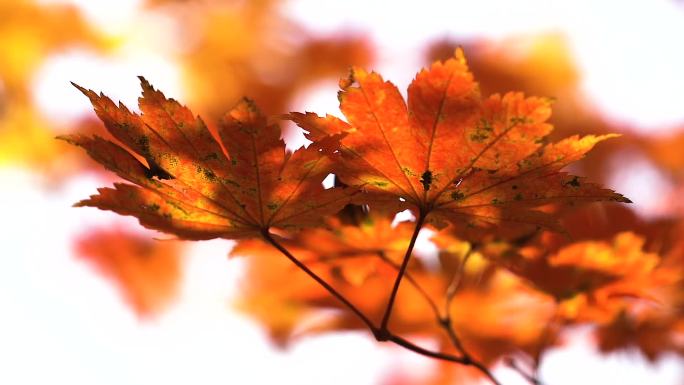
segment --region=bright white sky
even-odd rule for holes
[[[21,170],[0,169],[0,204],[3,250],[10,250],[0,261],[0,368],[0,384],[209,384],[374,384],[396,364],[417,365],[417,373],[431,369],[432,362],[409,354],[391,354],[362,335],[348,334],[305,340],[286,354],[272,350],[259,328],[228,308],[240,275],[241,261],[225,259],[230,242],[218,241],[196,243],[188,259],[182,298],[176,306],[153,323],[139,323],[109,284],[71,256],[69,240],[89,225],[115,222],[137,227],[136,222],[92,209],[72,209],[70,204],[95,191],[98,181],[85,175],[75,178],[56,190],[35,187],[42,183],[37,176]],[[677,45],[684,40],[684,6],[662,0],[610,2],[584,1],[481,1],[463,2],[435,1],[385,2],[365,0],[334,2],[310,0],[291,2],[283,11],[315,32],[332,33],[346,27],[367,32],[377,44],[380,60],[375,68],[404,88],[419,67],[425,43],[444,36],[502,38],[514,33],[560,31],[567,34],[584,73],[584,88],[592,100],[613,118],[630,123],[645,131],[684,122],[682,103],[684,52]],[[85,52],[72,52],[54,58],[35,79],[36,99],[46,114],[71,117],[91,111],[80,95],[65,85],[72,80],[107,93],[133,106],[138,95],[137,74],[155,74],[150,80],[169,95],[183,99],[177,70],[164,58],[164,49],[150,50],[149,40],[163,31],[145,31],[116,59],[102,59]],[[550,385],[610,383],[679,385],[684,372],[682,362],[671,357],[649,368],[637,356],[619,355],[598,358],[585,343],[580,343],[552,353],[545,362],[542,379]],[[74,0],[93,20],[113,34],[139,23],[137,1],[118,2]],[[337,111],[336,84],[325,84],[297,101],[313,111]],[[524,383],[504,369],[497,372],[507,385]],[[660,177],[651,175],[645,186],[654,186]],[[644,185],[632,179],[627,187]]]

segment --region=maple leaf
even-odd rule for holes
[[[142,115],[134,114],[122,105],[117,106],[107,97],[76,85],[91,101],[97,114],[111,134],[146,162],[147,166],[122,146],[95,136],[71,135],[62,138],[87,150],[91,157],[132,184],[115,184],[115,188],[100,188],[98,194],[80,202],[75,206],[90,206],[137,217],[144,226],[189,239],[234,238],[256,236],[271,227],[290,228],[318,224],[325,215],[336,212],[349,202],[353,189],[323,189],[321,182],[329,174],[331,160],[324,154],[334,149],[338,139],[334,137],[325,138],[293,153],[287,153],[278,126],[270,124],[250,100],[244,99],[225,116],[219,128],[219,140],[215,139],[203,121],[173,99],[168,99],[141,77],[143,96],[138,100]]]
[[[77,255],[93,265],[103,276],[112,280],[116,283],[126,300],[137,314],[142,317],[148,317],[157,314],[173,300],[177,292],[181,271],[181,248],[177,242],[157,242],[135,233],[118,228],[112,229],[101,228],[89,231],[76,239],[75,248]]]
[[[311,113],[292,113],[288,117],[309,132],[311,139],[342,132],[349,133],[341,141],[341,154],[343,161],[336,164],[335,172],[344,183],[364,189],[367,193],[365,199],[370,205],[390,207],[396,210],[408,207],[425,217],[430,214],[433,221],[443,219],[471,226],[496,224],[503,221],[540,225],[560,230],[552,216],[533,208],[549,203],[607,200],[629,202],[624,196],[560,171],[565,166],[579,159],[597,143],[613,135],[572,137],[554,144],[542,145],[544,138],[553,128],[546,122],[551,112],[549,99],[526,97],[519,93],[495,94],[483,99],[461,52],[457,50],[455,57],[444,62],[435,62],[430,68],[420,71],[409,87],[407,104],[394,84],[385,81],[377,74],[354,68],[349,78],[341,81],[340,106],[349,123],[331,116],[321,117]]]
[[[684,331],[684,320],[677,314],[673,315],[661,310],[657,311],[650,310],[635,314],[629,314],[624,311],[619,313],[610,323],[600,326],[596,332],[597,342],[601,351],[606,353],[621,349],[636,347],[652,362],[658,360],[665,352],[672,351],[684,356],[684,343],[681,338]]]
[[[534,245],[518,248],[502,243],[492,243],[483,247],[483,254],[499,265],[507,268],[512,272],[529,281],[538,289],[551,295],[559,301],[571,299],[577,295],[588,293],[595,295],[598,289],[620,287],[624,294],[628,292],[636,296],[640,295],[639,285],[645,283],[643,279],[653,279],[652,272],[659,262],[659,257],[655,254],[643,251],[644,239],[630,232],[618,233],[611,242],[599,241],[588,241],[571,243],[552,253],[548,253],[543,246]]]

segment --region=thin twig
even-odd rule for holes
[[[459,270],[450,283],[447,289],[445,297],[445,307],[444,305],[445,314],[449,314],[449,311],[451,307],[451,304],[456,293],[461,284],[463,278],[465,267],[472,253],[472,247],[464,256],[459,267]]]
[[[261,232],[264,239],[277,249],[283,254],[299,268],[302,270],[328,291],[332,295],[340,301],[350,310],[359,317],[370,330],[375,331],[376,327],[370,319],[344,296],[304,264],[295,257],[279,243],[274,239],[267,229],[266,229]]]
[[[381,338],[389,334],[388,329],[388,325],[399,287],[407,268],[416,240],[425,220],[426,214],[423,210],[421,210],[417,219],[415,227],[412,236],[396,278],[394,284],[379,330],[380,336]]]
[[[463,357],[469,359],[467,360],[472,360],[472,358],[465,348],[454,330],[450,315],[447,314],[444,318],[439,319],[439,323],[442,328],[446,331],[449,338],[452,344],[459,352]]]
[[[409,272],[405,272],[404,276],[407,281],[413,286],[424,299],[438,318],[440,317],[440,313],[438,307],[436,303],[429,295],[425,290],[413,277]],[[392,267],[398,271],[400,270],[400,265],[387,257],[382,251],[381,251],[377,253],[379,257],[383,262]]]
[[[471,247],[465,255],[462,260],[458,271],[452,280],[446,291],[444,306],[444,317],[439,319],[439,324],[446,332],[452,344],[459,352],[462,356],[463,360],[475,367],[493,382],[498,383],[496,379],[486,366],[473,358],[463,345],[453,326],[450,311],[456,293],[462,283],[465,267],[473,251]]]
[[[516,371],[517,373],[531,384],[534,385],[543,385],[543,383],[539,380],[537,376],[529,373],[524,370],[513,358],[509,357],[505,361],[508,366],[512,369]]]
[[[453,300],[457,291],[460,287],[463,278],[465,267],[472,253],[472,249],[469,249],[467,253],[464,256],[460,264],[458,272],[455,274],[446,291],[443,313],[445,316],[439,319],[440,326],[446,331],[452,344],[464,357],[470,357],[456,333],[451,320],[450,311]]]
[[[415,344],[401,337],[396,335],[390,334],[388,340],[411,351],[415,352],[422,355],[446,361],[449,361],[466,365],[470,365],[470,363],[463,360],[463,358],[451,355],[446,353],[436,352],[426,349]]]

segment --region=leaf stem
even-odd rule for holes
[[[399,336],[390,333],[388,340],[394,343],[418,354],[446,361],[449,361],[466,365],[471,365],[471,363],[465,361],[462,357],[458,357],[445,353],[437,352],[426,349],[415,344]]]
[[[509,357],[505,361],[508,366],[515,371],[527,381],[533,385],[544,385],[535,374],[530,374],[523,369],[514,359]]]
[[[471,247],[465,255],[462,260],[457,273],[453,278],[448,287],[446,292],[445,299],[444,310],[445,314],[449,314],[452,302],[458,289],[460,288],[464,273],[466,265],[473,251]]]
[[[303,263],[295,257],[277,241],[273,238],[268,229],[263,229],[261,233],[264,239],[284,255],[299,268],[327,290],[330,294],[341,302],[361,320],[374,334],[377,329],[371,320],[366,315],[347,299],[344,295],[339,292],[323,279],[310,269]]]
[[[449,354],[431,351],[414,344],[409,341],[390,333],[388,340],[407,349],[422,355],[438,359],[462,364],[468,366],[472,366],[476,368],[486,376],[487,376],[494,385],[502,385],[482,363],[472,360],[469,356],[461,357],[457,357]]]
[[[446,332],[453,346],[458,350],[462,357],[464,364],[473,366],[487,377],[495,384],[500,384],[497,380],[485,365],[473,358],[463,345],[454,328],[451,317],[450,312],[454,298],[462,282],[466,265],[473,251],[471,248],[463,258],[458,271],[448,287],[445,296],[444,309],[444,317],[437,315],[439,324]]]
[[[421,209],[409,244],[393,286],[378,333],[381,341],[384,337],[389,337],[388,325],[400,284],[405,273],[416,241],[419,233],[425,221],[427,213]]]
[[[436,303],[430,296],[426,291],[412,276],[409,272],[406,272],[404,277],[416,290],[424,299],[430,307],[435,315],[440,316],[440,312]],[[377,254],[383,262],[398,271],[400,270],[400,265],[389,259],[382,251]]]

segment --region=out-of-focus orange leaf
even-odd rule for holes
[[[142,78],[143,96],[139,101],[142,116],[131,112],[123,105],[117,106],[106,96],[78,87],[90,100],[110,133],[147,162],[147,167],[123,147],[96,136],[70,135],[64,139],[87,150],[91,157],[133,184],[116,184],[114,188],[103,188],[89,199],[79,202],[77,206],[91,206],[137,217],[143,225],[188,239],[233,238],[260,236],[262,231],[272,227],[288,228],[319,224],[325,215],[337,212],[349,202],[354,190],[339,188],[323,189],[322,180],[329,174],[331,160],[324,154],[334,149],[337,139],[330,137],[288,154],[278,127],[268,123],[252,101],[245,99],[226,115],[219,130],[220,142],[215,139],[202,121],[173,99],[167,99]]]
[[[487,283],[474,288],[461,290],[454,298],[451,313],[455,328],[467,349],[482,362],[491,363],[507,354],[523,351],[534,354],[545,335],[545,325],[552,319],[555,308],[553,302],[546,296],[530,287],[524,282],[505,271],[499,270]]]
[[[182,271],[181,255],[182,247],[178,242],[166,242],[156,241],[136,233],[119,229],[107,229],[103,228],[90,231],[82,235],[76,241],[75,249],[78,256],[92,265],[104,276],[115,283],[128,303],[139,316],[144,317],[154,316],[164,310],[173,300],[177,293]]]
[[[684,321],[681,313],[669,316],[657,311],[651,311],[640,314],[630,314],[621,311],[611,322],[601,326],[597,332],[598,346],[602,352],[611,352],[619,349],[638,348],[650,361],[655,361],[665,352],[674,352],[684,356]]]
[[[257,319],[266,329],[272,340],[280,346],[286,346],[297,333],[301,323],[306,319],[316,314],[316,309],[305,306],[303,302],[308,301],[315,303],[328,303],[329,296],[326,291],[274,250],[273,247],[257,239],[246,239],[238,242],[231,252],[233,256],[249,256],[244,277],[241,281],[240,297],[236,302],[237,308]],[[294,254],[303,259],[308,258],[309,254],[305,249],[293,248],[291,244],[286,246]],[[328,319],[324,322],[319,319],[316,327],[326,327],[333,329],[335,325],[328,325]]]
[[[437,62],[417,75],[408,90],[408,108],[396,87],[376,74],[355,67],[349,79],[341,81],[340,106],[350,123],[328,116],[323,118],[313,114],[291,113],[290,118],[310,133],[311,138],[343,132],[349,133],[342,140],[341,154],[343,161],[336,164],[336,172],[343,182],[367,190],[366,202],[398,209],[408,207],[424,214],[430,213],[434,220],[445,219],[460,225],[478,226],[510,222],[559,228],[552,217],[534,208],[547,203],[609,200],[630,202],[622,196],[559,170],[579,159],[597,143],[611,136],[571,137],[554,144],[543,145],[544,137],[553,129],[546,121],[550,114],[549,101],[541,98],[526,98],[520,93],[496,94],[483,99],[461,52],[457,51],[456,57],[443,62]]]
[[[337,76],[353,65],[368,64],[373,57],[371,44],[362,36],[341,32],[325,37],[315,35],[284,17],[280,8],[282,2],[269,0],[242,2],[191,2],[179,3],[159,9],[175,19],[183,19],[179,24],[180,34],[186,41],[179,59],[187,91],[188,102],[205,115],[211,117],[220,116],[225,110],[225,106],[233,105],[245,95],[250,97],[268,114],[278,114],[290,107],[292,98],[313,82],[329,76]]]
[[[681,150],[684,146],[684,133],[681,132],[664,137],[646,138],[639,142],[645,146],[648,153],[656,163],[676,179],[684,183],[684,151]]]
[[[315,263],[327,262],[333,269],[338,268],[343,276],[349,283],[358,285],[362,284],[366,277],[375,272],[384,265],[383,260],[399,264],[408,245],[412,230],[412,225],[407,222],[399,223],[396,227],[392,227],[390,218],[372,214],[355,226],[343,226],[338,219],[331,219],[329,223],[330,230],[322,229],[315,229],[299,234],[295,241],[300,247],[314,253],[317,257],[306,260]]]
[[[32,75],[41,64],[47,55],[77,44],[84,45],[97,45],[102,44],[102,40],[92,30],[74,7],[58,4],[37,4],[33,1],[21,0],[0,2],[0,12],[3,16],[3,21],[0,25],[0,47],[3,53],[0,57],[0,78],[3,90],[12,100],[27,100],[29,96],[29,81]]]
[[[569,299],[579,294],[591,292],[609,283],[622,279],[648,276],[661,260],[656,254],[645,253],[642,249],[644,240],[632,233],[621,233],[616,236],[612,243],[597,241],[577,242],[564,247],[551,255],[546,254],[544,250],[533,246],[513,248],[505,244],[491,244],[482,251],[486,254],[515,273],[529,280],[532,284],[560,300]]]
[[[652,300],[646,303],[638,302],[624,306],[611,318],[604,321],[597,330],[596,335],[600,349],[605,352],[613,351],[618,349],[637,348],[650,360],[655,361],[664,353],[671,352],[684,355],[684,266],[682,262],[684,258],[684,227],[681,223],[672,225],[672,229],[678,235],[672,244],[663,246],[663,256],[659,265],[646,279],[637,280],[633,282],[625,282],[624,285],[641,286],[642,291],[648,290]],[[621,291],[621,287],[611,289]]]
[[[372,213],[357,225],[346,225],[336,218],[331,218],[327,224],[327,229],[321,228],[307,229],[296,234],[294,238],[281,240],[282,244],[302,261],[323,276],[341,285],[344,291],[354,298],[362,298],[354,293],[354,289],[366,291],[365,308],[378,308],[373,312],[378,312],[382,309],[372,302],[388,294],[389,284],[377,293],[370,294],[369,286],[391,280],[396,274],[396,268],[399,264],[411,237],[412,225],[407,222],[400,223],[395,227],[391,227],[391,219]],[[279,256],[273,247],[263,242],[254,240],[240,240],[230,255],[248,255],[259,260],[249,261],[249,273],[244,285],[245,295],[238,305],[266,325],[275,341],[284,345],[302,319],[313,312],[304,304],[309,301],[318,305],[337,306],[336,302],[330,300],[324,290],[317,288],[316,284],[301,273],[295,272],[290,262]],[[349,323],[355,327],[361,327],[354,318],[341,323]],[[286,284],[288,290],[276,288],[291,279],[293,284]]]
[[[42,116],[36,107],[31,88],[35,81],[35,74],[50,56],[73,47],[97,49],[103,49],[108,43],[91,28],[75,7],[62,4],[39,4],[33,1],[18,0],[16,1],[0,1],[0,14],[2,18],[0,25],[0,103],[0,166],[9,164],[26,166],[43,170],[49,169],[50,173],[60,175],[74,168],[74,154],[66,154],[69,161],[59,163],[56,167],[53,159],[64,156],[65,147],[54,141],[55,132],[49,117]]]

